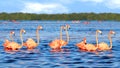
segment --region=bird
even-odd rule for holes
[[[39,44],[39,30],[43,29],[41,28],[43,27],[39,25],[36,30],[36,36],[37,42],[35,42],[32,38],[28,38],[26,42],[24,43],[22,44],[27,47],[28,51],[29,50],[36,48]]]
[[[81,42],[76,44],[77,47],[81,50],[85,50],[85,46],[87,43],[86,42],[86,38],[85,36]]]
[[[88,44],[88,42],[85,46],[86,51],[96,51],[98,47],[98,33],[102,34],[102,31],[98,30],[96,30],[96,46],[92,44]]]
[[[69,37],[68,30],[70,27],[70,25],[66,24],[65,26],[61,26],[60,29],[60,39],[53,40],[53,41],[49,43],[49,45],[52,49],[53,50],[59,50],[63,47],[61,46],[66,46],[67,45],[69,41]],[[62,30],[63,28],[66,32],[66,41],[62,39]]]
[[[23,33],[25,33],[25,31],[26,30],[22,29],[21,28],[20,33],[21,44],[17,44],[19,43],[13,41],[9,43],[6,47],[7,49],[11,50],[15,51],[13,50],[17,50],[21,48],[22,48],[23,44],[22,32]]]
[[[98,48],[99,51],[104,51],[113,49],[112,48],[112,40],[111,35],[114,34],[115,34],[115,32],[111,30],[110,30],[108,34],[108,38],[110,41],[110,47],[107,43],[103,42],[99,43]]]
[[[6,46],[11,42],[13,42],[13,37],[11,36],[15,35],[15,32],[14,31],[10,31],[9,35],[10,33],[10,42],[7,38],[3,44],[4,48],[5,50],[6,48]]]

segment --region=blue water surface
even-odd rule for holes
[[[102,22],[96,21],[89,21],[89,24],[84,24],[85,21],[81,21],[78,23],[74,23],[71,21],[42,21],[38,20],[30,21],[19,20],[16,22],[1,20],[0,23],[0,46],[0,68],[82,68],[80,67],[87,68],[94,68],[98,67],[113,68],[118,68],[120,67],[119,63],[120,65],[120,22],[118,21],[100,21]],[[23,34],[24,41],[26,41],[28,37],[29,38],[33,38],[36,42],[36,29],[38,25],[39,25],[43,26],[43,30],[41,30],[39,31],[40,35],[40,43],[37,48],[33,49],[34,50],[29,51],[24,47],[18,51],[14,51],[8,52],[4,50],[3,44],[5,39],[10,39],[9,37],[9,33],[10,31],[14,31],[15,32],[14,41],[20,44],[21,43],[19,35],[20,29],[22,29],[22,28],[26,30],[26,34]],[[103,41],[109,44],[110,43],[108,39],[108,34],[110,30],[114,30],[116,33],[117,34],[112,36],[113,43],[113,47],[111,51],[97,52],[99,53],[91,52],[86,52],[82,51],[74,45],[82,41],[83,38],[86,37],[88,43],[92,43],[95,44],[95,32],[98,28],[100,30],[104,33],[103,34],[98,36],[99,40],[99,42],[101,42]],[[58,39],[59,39],[60,27],[61,26],[66,24],[68,24],[72,27],[69,30],[70,40],[68,44],[69,45],[64,46],[62,51],[58,52],[52,52],[51,49],[48,44],[53,40]],[[65,32],[63,32],[63,39],[66,39]]]

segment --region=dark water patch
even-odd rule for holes
[[[101,66],[95,66],[91,68],[116,68],[118,67],[113,67]]]
[[[78,67],[74,67],[77,68],[91,68],[87,66],[76,66]]]
[[[108,64],[111,64],[115,62],[113,61],[100,61],[96,63],[106,64],[104,63]]]
[[[84,64],[84,62],[82,61],[75,61],[77,62],[73,62],[73,64]]]
[[[46,48],[50,47],[48,43],[43,43],[38,46],[41,48]]]
[[[82,59],[80,58],[74,58],[75,61],[80,61]]]
[[[13,59],[15,59],[24,60],[22,61],[29,60],[27,61],[33,60],[37,60],[37,58],[32,58],[26,57],[22,58],[24,57],[17,57]]]
[[[101,59],[111,59],[111,57],[107,56],[101,56]]]
[[[41,68],[41,66],[27,66],[24,68]]]
[[[3,63],[13,63],[17,61],[14,59],[7,59],[9,60],[4,60]]]
[[[73,62],[62,62],[62,64],[73,64]]]
[[[50,67],[56,68],[60,68],[60,65],[54,65]]]
[[[49,40],[42,40],[41,43],[48,43],[52,41]]]

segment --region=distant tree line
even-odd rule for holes
[[[7,13],[3,12],[1,13],[0,14],[0,20],[111,20],[120,21],[120,14],[114,13],[97,13],[99,14],[95,13],[77,13],[63,14],[37,14],[23,13]]]

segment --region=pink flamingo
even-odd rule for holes
[[[21,48],[22,48],[23,44],[22,33],[25,33],[25,31],[26,30],[22,29],[20,31],[20,36],[22,44],[21,45],[13,41],[11,42],[6,46],[5,47],[6,49],[4,50],[8,49],[9,50],[14,50],[12,51],[17,50]]]
[[[97,45],[96,46],[92,44],[87,44],[86,42],[86,38],[83,39],[83,41],[75,45],[82,50],[89,51],[93,51],[97,50],[98,46],[98,33],[103,33],[99,30],[96,30],[96,41]]]
[[[42,27],[43,26],[38,26],[36,30],[36,32],[37,44],[32,38],[28,38],[28,39],[23,45],[27,47],[28,51],[29,50],[33,49],[39,45],[39,33],[38,33],[40,29],[41,31]]]
[[[17,24],[20,23],[15,20],[12,20],[13,23]]]
[[[3,45],[5,49],[7,45],[11,42],[13,42],[13,37],[12,36],[16,33],[14,31],[10,31],[10,40],[11,40],[10,42],[7,38],[3,44]]]
[[[102,31],[98,30],[96,30],[96,46],[92,44],[86,44],[85,47],[87,51],[96,51],[98,47],[98,33],[102,34]]]
[[[76,44],[76,45],[79,49],[84,50],[86,49],[85,46],[87,44],[86,41],[86,37],[82,40],[84,41],[80,41],[82,42]]]
[[[110,31],[108,35],[108,39],[110,40],[110,47],[107,43],[103,42],[99,43],[98,48],[99,51],[103,51],[112,49],[112,42],[111,35],[114,34],[115,34],[115,32],[111,30]]]
[[[70,27],[70,25],[66,25],[65,27],[63,26],[61,26],[60,31],[60,39],[57,39],[49,43],[49,46],[54,50],[60,50],[62,47],[63,46],[67,45],[69,41],[69,37],[68,30]],[[62,29],[65,29],[66,31],[66,36],[67,40],[66,41],[62,40]]]

